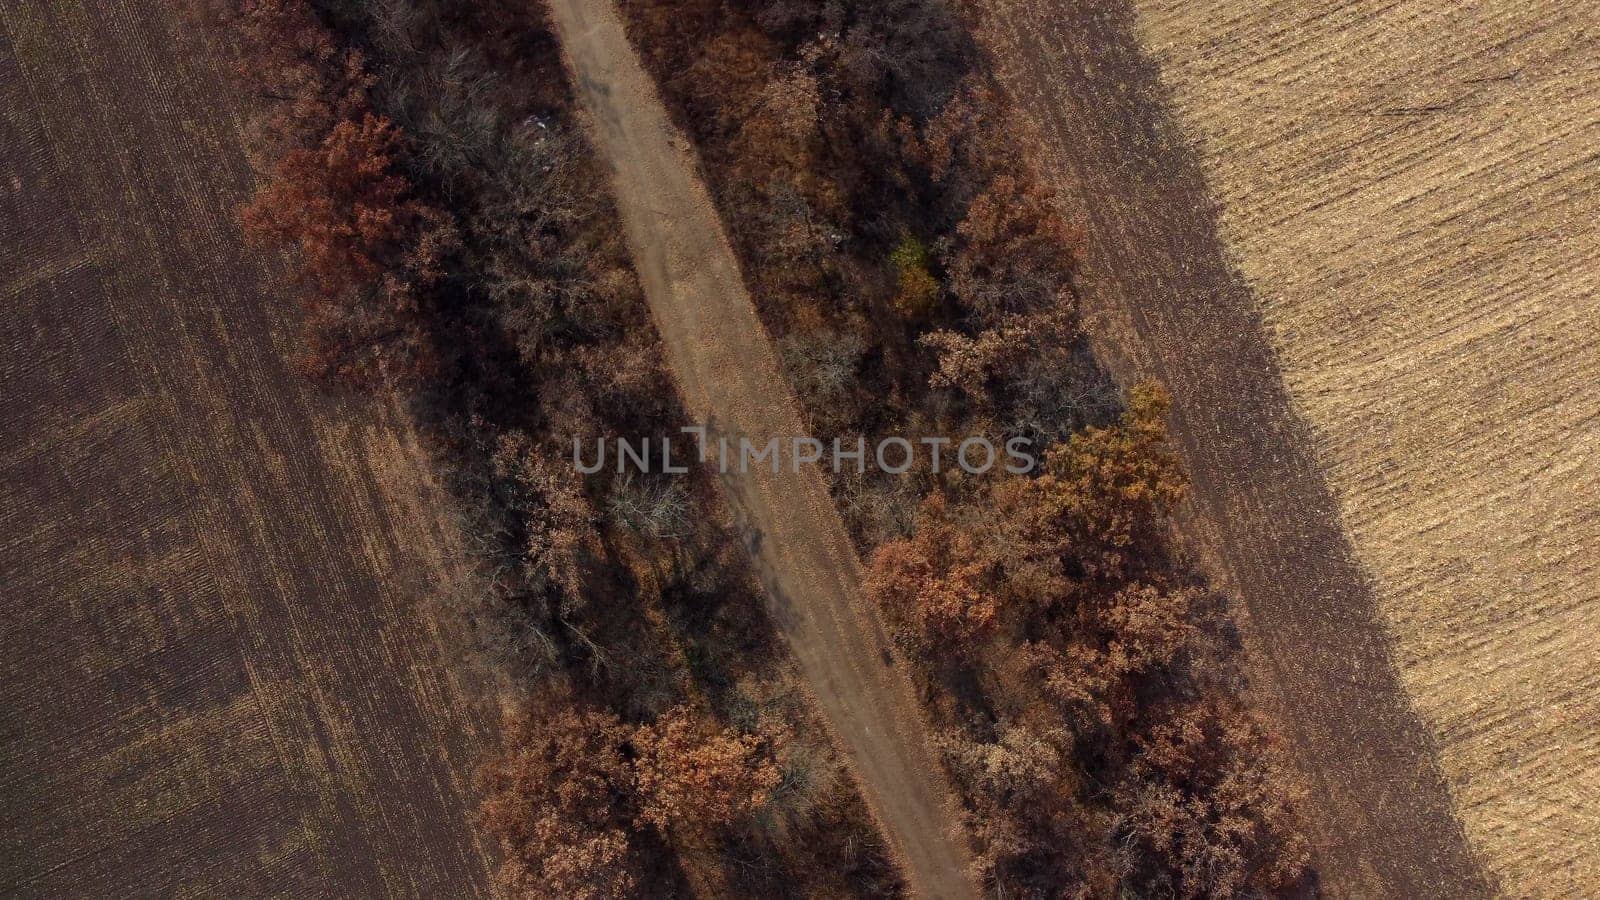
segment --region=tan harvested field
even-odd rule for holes
[[[394,414],[314,397],[283,360],[296,331],[280,264],[241,251],[233,212],[249,181],[226,83],[186,38],[177,3],[9,1],[0,6],[0,270],[7,310],[0,322],[0,584],[4,698],[0,705],[0,895],[41,897],[460,896],[487,892],[486,853],[469,831],[469,777],[486,729],[448,673],[437,632],[418,605],[447,566],[437,493]]]
[[[1342,896],[1455,896],[1483,891],[1473,856],[1510,896],[1592,897],[1600,871],[1600,465],[1600,35],[1594,3],[1313,2],[1267,6],[1220,2],[993,0],[992,42],[1009,64],[1008,82],[1044,128],[1050,158],[1091,230],[1084,286],[1102,344],[1122,375],[1156,374],[1174,383],[1178,429],[1197,483],[1187,520],[1224,578],[1245,597],[1288,724],[1316,778],[1318,848],[1328,886]]]
[[[691,416],[714,433],[748,437],[756,446],[804,434],[798,405],[742,279],[738,263],[683,137],[671,124],[654,86],[630,44],[612,0],[551,0],[550,7],[600,154],[608,162],[628,243],[676,380]],[[811,466],[791,468],[786,454],[780,473],[757,467],[746,476],[730,471],[721,482],[766,593],[771,612],[885,835],[896,852],[911,890],[922,898],[977,897],[953,795],[933,754],[909,676],[863,588],[861,568],[839,514],[819,473]]]
[[[1380,607],[1393,634],[1401,677],[1434,735],[1469,838],[1510,894],[1529,897],[1592,896],[1600,880],[1600,443],[1600,20],[1593,2],[1319,3],[1242,14],[1234,3],[1138,2],[1141,38],[1157,55],[1183,121],[1202,145],[1206,170],[1222,204],[1222,232],[1258,297],[1291,394],[1309,423],[1359,560],[1373,575]]]

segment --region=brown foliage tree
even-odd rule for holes
[[[513,896],[581,898],[585,900],[618,900],[635,895],[641,873],[626,818],[630,806],[631,774],[623,751],[630,731],[611,714],[567,705],[565,700],[551,698],[535,702],[507,723],[502,754],[488,762],[482,774],[486,797],[479,810],[482,827],[500,841],[506,855],[496,879]]]
[[[1108,427],[1090,427],[1047,455],[1045,474],[1035,479],[1005,484],[994,492],[996,501],[1018,547],[1016,562],[1021,566],[1032,564],[1053,568],[1065,565],[1091,579],[1122,579],[1136,556],[1140,540],[1152,540],[1158,521],[1181,496],[1186,484],[1178,458],[1168,443],[1164,419],[1170,400],[1163,387],[1147,382],[1131,390],[1128,407],[1119,421]]]
[[[905,156],[923,166],[960,209],[961,218],[953,233],[939,244],[950,288],[964,309],[991,327],[1004,316],[1046,310],[1071,310],[1075,306],[1070,284],[1080,234],[1063,219],[1048,181],[1037,174],[1037,163],[1027,148],[1034,146],[1027,123],[1002,94],[976,79],[968,81],[919,134],[905,130]],[[997,160],[1007,160],[1003,168],[996,165]]]
[[[1188,647],[1197,634],[1190,617],[1195,591],[1189,588],[1167,589],[1148,583],[1135,583],[1121,589],[1104,602],[1093,606],[1091,628],[1104,638],[1107,668],[1118,676],[1142,673],[1157,667],[1171,665]]]
[[[735,146],[737,170],[763,180],[779,177],[811,189],[804,192],[809,196],[814,192],[831,190],[816,170],[820,136],[819,123],[823,103],[817,78],[803,68],[791,66],[783,69],[781,74],[766,82],[749,117],[743,121]]]
[[[1293,807],[1292,779],[1286,772],[1273,741],[1258,722],[1235,703],[1214,697],[1176,706],[1135,740],[1139,753],[1114,793],[1118,837],[1141,894],[1197,898],[1234,897],[1284,889],[1303,876],[1310,856]]]
[[[368,388],[381,384],[397,387],[413,386],[432,374],[438,368],[438,355],[420,320],[417,294],[408,284],[388,276],[343,303],[312,302],[303,329],[303,346],[294,363],[305,377]]]
[[[998,611],[997,598],[987,579],[996,566],[972,535],[948,518],[945,500],[936,494],[919,509],[916,530],[911,538],[882,544],[872,556],[866,587],[878,600],[899,632],[924,651],[967,652],[993,632]]]
[[[1076,336],[1075,318],[1069,310],[1058,307],[1041,313],[1004,316],[993,326],[971,338],[955,330],[938,330],[923,335],[917,340],[920,345],[937,352],[938,366],[928,381],[933,388],[958,390],[979,404],[986,404],[991,398],[995,381],[1018,370],[1043,347],[1063,346]]]
[[[311,372],[358,382],[410,383],[432,372],[438,363],[426,337],[421,306],[454,243],[453,231],[446,216],[410,197],[410,184],[395,171],[400,134],[388,120],[368,113],[359,121],[339,121],[317,147],[293,150],[283,156],[241,216],[247,236],[259,244],[292,243],[299,247],[303,269],[314,288],[304,296],[309,314],[307,348],[300,362]]]
[[[1190,648],[1197,632],[1189,617],[1194,594],[1190,588],[1166,589],[1149,583],[1134,583],[1108,595],[1081,596],[1073,615],[1048,636],[1052,639],[1028,643],[1022,647],[1017,659],[1031,670],[1047,696],[1054,700],[1077,735],[1118,734],[1137,716],[1142,677],[1171,666]]]
[[[634,771],[634,787],[640,799],[640,820],[689,838],[704,838],[754,812],[767,803],[781,776],[760,739],[722,729],[706,715],[686,705],[673,709],[653,725],[641,728],[634,739],[639,752]]]
[[[228,35],[224,46],[235,74],[271,103],[252,123],[253,139],[249,145],[257,159],[276,155],[286,148],[314,145],[338,122],[358,117],[367,106],[367,94],[374,80],[366,70],[361,51],[340,46],[320,20],[316,10],[305,0],[198,0],[192,12],[219,34]]]
[[[960,733],[945,733],[935,740],[973,810],[970,826],[981,845],[974,863],[986,882],[1004,885],[1006,896],[1073,898],[1088,900],[1116,895],[1117,879],[1107,860],[1093,856],[1093,844],[1084,839],[1104,829],[1096,812],[1081,802],[1081,778],[1069,754],[1071,738],[1052,729],[1041,729],[1002,720],[994,725],[993,739],[980,742]]]
[[[509,502],[525,515],[526,539],[520,553],[520,581],[532,587],[549,586],[556,597],[556,613],[570,617],[585,601],[584,583],[589,565],[604,552],[597,527],[599,518],[571,467],[544,454],[524,432],[502,435],[492,457],[495,477],[506,487]]]
[[[952,291],[965,308],[989,323],[1004,316],[1043,310],[1072,310],[1075,304],[1070,281],[1074,265],[1073,248],[1080,238],[1055,209],[1054,199],[1042,180],[1006,173],[996,175],[970,203],[954,237],[942,245],[942,256]]]
[[[393,170],[399,133],[389,120],[368,113],[359,121],[340,121],[316,148],[292,150],[278,161],[268,181],[241,214],[247,236],[261,243],[293,242],[300,247],[307,272],[325,296],[331,297],[378,277],[394,257],[416,239],[415,229],[430,213],[408,196],[410,184]]]

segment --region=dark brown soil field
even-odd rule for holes
[[[0,6],[0,220],[7,313],[0,326],[0,599],[3,603],[4,696],[0,706],[0,893],[9,896],[460,896],[486,893],[486,852],[469,831],[469,777],[487,730],[447,671],[437,631],[418,602],[441,585],[447,534],[418,452],[393,413],[315,397],[282,360],[296,330],[279,260],[259,260],[238,247],[234,210],[250,179],[239,150],[240,120],[222,78],[196,47],[174,6],[126,2],[79,4],[16,0]]]

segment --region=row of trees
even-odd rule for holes
[[[871,564],[872,585],[917,669],[948,765],[963,789],[985,877],[1011,895],[1221,895],[1282,890],[1302,875],[1305,852],[1269,735],[1239,703],[1225,604],[1190,575],[1164,538],[1164,520],[1183,483],[1161,428],[1164,397],[1141,389],[1123,405],[1081,345],[1071,282],[1073,232],[1019,148],[1027,145],[963,23],[941,1],[626,0],[631,25],[681,122],[697,139],[757,297],[820,437],[891,433],[1026,435],[1052,448],[1043,474],[997,482],[844,475],[834,487]],[[680,421],[605,189],[575,122],[555,46],[535,4],[438,0],[221,0],[211,9],[265,103],[254,129],[262,186],[243,219],[254,240],[297,247],[307,321],[303,368],[330,381],[401,395],[414,411],[456,493],[476,582],[446,605],[471,631],[471,651],[509,698],[505,750],[486,770],[484,823],[508,847],[503,882],[524,894],[618,896],[680,891],[845,896],[898,890],[857,797],[809,716],[707,484],[609,476],[579,481],[563,458],[572,441],[672,431]]]
[[[1244,707],[1227,603],[1195,577],[1167,536],[1169,515],[1185,484],[1163,425],[1168,398],[1152,385],[1119,396],[1082,344],[1072,277],[1076,234],[1030,158],[1027,129],[994,82],[968,22],[944,0],[623,0],[631,32],[683,128],[695,137],[715,193],[763,315],[797,384],[824,388],[803,392],[813,428],[823,435],[985,434],[998,443],[1020,434],[1049,449],[1041,473],[998,480],[843,474],[833,488],[869,561],[869,584],[917,674],[947,764],[963,794],[983,876],[996,892],[1021,897],[1231,897],[1292,892],[1306,875],[1307,851],[1294,811],[1296,789],[1263,722]]]
[[[717,840],[721,830],[767,806],[782,777],[759,738],[720,727],[702,711],[684,705],[673,709],[651,725],[629,727],[609,711],[587,707],[582,699],[545,694],[533,701],[509,722],[505,752],[486,767],[482,820],[488,831],[501,839],[509,858],[502,881],[518,895],[567,897],[576,900],[641,896],[663,880],[662,874],[649,872],[647,862],[660,855],[640,852],[640,841],[675,838],[702,847]],[[641,836],[638,826],[653,828],[653,835]]]
[[[507,848],[500,881],[517,895],[591,897],[673,896],[688,892],[831,896],[892,893],[899,889],[858,796],[814,721],[764,617],[758,591],[707,480],[575,473],[568,459],[573,442],[675,432],[682,421],[620,233],[604,179],[573,116],[570,88],[539,4],[501,0],[215,0],[202,10],[262,106],[251,130],[260,186],[241,218],[251,240],[295,250],[306,323],[299,363],[326,384],[397,397],[413,414],[456,498],[472,583],[440,603],[469,636],[462,650],[485,674],[506,714],[502,751],[484,767],[482,825]]]
[[[954,505],[937,493],[924,504],[910,536],[878,546],[870,564],[871,584],[903,645],[924,663],[926,685],[955,727],[946,736],[947,757],[988,840],[985,862],[994,880],[1025,894],[1100,897],[1131,889],[1139,896],[1230,897],[1291,889],[1303,876],[1308,852],[1292,807],[1297,792],[1261,722],[1239,704],[1225,612],[1217,597],[1166,555],[1163,521],[1184,488],[1181,472],[1164,439],[1165,395],[1153,386],[1140,386],[1120,419],[1106,427],[1089,427],[1050,452],[1042,475],[990,484]],[[1062,766],[1075,770],[1076,778],[1063,781]]]

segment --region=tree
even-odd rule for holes
[[[270,102],[252,124],[251,154],[257,159],[270,158],[286,149],[318,144],[337,122],[359,117],[368,106],[368,92],[374,81],[359,50],[340,47],[307,0],[198,0],[191,12],[216,33],[228,35],[221,49],[229,54],[233,72]]]
[[[918,511],[917,526],[911,538],[882,544],[873,555],[867,578],[867,590],[876,597],[902,635],[923,650],[966,653],[993,632],[998,611],[997,598],[988,581],[995,564],[982,550],[971,534],[950,520],[943,497],[935,494]]]
[[[705,838],[766,805],[781,776],[760,738],[719,728],[706,714],[681,704],[652,725],[641,728],[634,737],[638,752],[634,773],[634,788],[640,799],[640,819],[660,829],[695,838]]]
[[[340,121],[317,147],[289,151],[275,166],[272,175],[241,214],[246,234],[259,243],[293,242],[299,246],[306,270],[325,297],[335,297],[355,286],[375,280],[416,237],[415,230],[428,215],[421,204],[409,199],[410,183],[392,170],[400,134],[389,120],[369,113],[359,121]]]
[[[482,771],[485,798],[479,811],[481,826],[500,842],[506,854],[496,880],[513,896],[576,898],[580,900],[619,900],[637,895],[641,868],[626,818],[631,805],[631,777],[624,750],[630,731],[610,713],[570,706],[561,698],[544,696],[507,721],[503,749]]]
[[[597,528],[598,516],[571,467],[549,458],[523,431],[502,434],[491,458],[494,476],[508,511],[521,517],[520,531],[526,535],[522,546],[515,549],[519,554],[518,581],[541,594],[550,593],[555,601],[552,611],[563,617],[572,616],[586,601],[584,586],[589,564],[602,556],[603,548]]]
[[[1017,372],[1026,361],[1037,357],[1040,347],[1064,347],[1076,334],[1075,317],[1067,310],[1058,308],[1027,315],[1008,315],[973,337],[948,329],[934,331],[918,337],[919,344],[938,353],[938,368],[930,375],[929,383],[933,388],[958,390],[982,405],[990,400],[994,383],[1003,376]]]
[[[1135,741],[1138,752],[1113,794],[1114,828],[1131,870],[1126,883],[1140,895],[1197,898],[1248,896],[1285,889],[1303,876],[1310,855],[1293,807],[1297,792],[1266,729],[1237,703],[1212,696],[1195,702],[1179,703],[1157,715]]]
[[[309,313],[303,368],[356,383],[410,384],[435,372],[439,363],[427,334],[423,305],[455,243],[454,230],[447,216],[411,198],[410,182],[394,172],[401,133],[386,119],[368,113],[359,121],[340,121],[317,147],[293,150],[284,155],[241,215],[246,235],[259,244],[292,243],[299,247],[302,266],[313,287],[303,298]]]
[[[1047,455],[1044,474],[1034,479],[1007,482],[994,492],[999,513],[1017,547],[1016,562],[1093,579],[1116,580],[1125,578],[1143,540],[1151,547],[1159,521],[1182,496],[1185,484],[1180,462],[1168,443],[1164,419],[1171,398],[1160,385],[1145,382],[1130,391],[1128,406],[1118,422],[1106,427],[1089,427]]]
[[[1094,742],[1119,739],[1151,694],[1152,675],[1171,674],[1184,653],[1191,650],[1196,630],[1189,617],[1193,593],[1190,589],[1164,589],[1152,584],[1135,583],[1107,596],[1091,594],[1079,597],[1074,614],[1061,620],[1057,628],[1046,630],[1044,639],[1023,644],[1015,658],[1054,703],[1079,740]]]
[[[896,280],[896,291],[892,301],[893,308],[903,317],[914,320],[924,318],[931,312],[939,297],[939,283],[930,270],[932,258],[925,244],[910,235],[904,235],[892,250],[889,258]]]
[[[1136,583],[1125,587],[1094,608],[1094,625],[1105,643],[1106,667],[1118,676],[1138,674],[1171,664],[1188,648],[1197,631],[1189,619],[1196,592],[1190,588],[1164,589],[1151,583]]]
[[[782,179],[805,187],[804,195],[810,197],[816,192],[829,190],[827,182],[817,171],[819,118],[823,105],[819,84],[815,76],[800,66],[786,66],[762,87],[753,112],[742,124],[737,139],[734,163],[736,170],[756,180]]]
[[[755,114],[763,98],[763,90],[773,75],[772,55],[764,36],[753,30],[742,30],[737,33],[724,31],[707,39],[702,35],[686,35],[695,45],[688,57],[692,62],[674,84],[693,99],[697,124],[713,123],[720,135],[732,135]]]
[[[937,245],[948,288],[964,310],[985,326],[994,326],[1003,316],[1074,307],[1070,281],[1080,234],[1065,221],[1048,181],[1038,175],[1038,163],[1028,148],[1038,145],[1025,118],[1018,114],[1006,97],[972,76],[920,131],[913,129],[903,137],[903,156],[926,172],[956,228]],[[1008,161],[1004,169],[995,164],[1001,159]]]
[[[966,309],[989,323],[1007,315],[1073,308],[1076,304],[1071,288],[1075,246],[1079,238],[1056,210],[1054,198],[1041,180],[1005,173],[995,175],[971,201],[954,237],[942,245],[942,261],[949,275],[951,291]]]
[[[302,345],[294,363],[301,374],[311,378],[369,389],[382,385],[404,389],[419,384],[439,372],[440,356],[417,307],[420,301],[413,286],[387,275],[376,283],[356,289],[341,302],[310,301],[302,330]]]

